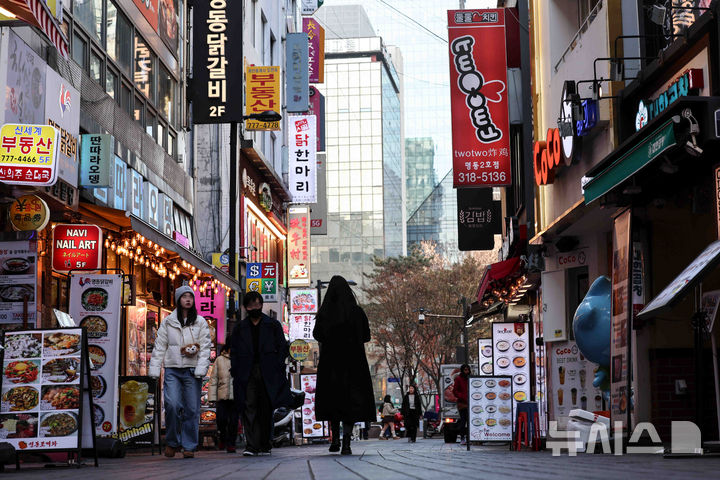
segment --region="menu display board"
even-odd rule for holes
[[[493,357],[492,338],[486,338],[484,339],[478,339],[478,367],[479,375],[483,376],[488,375],[492,375],[494,371],[493,368]]]
[[[146,328],[147,306],[146,302],[137,299],[135,307],[128,307],[127,312],[127,327],[126,332],[127,336],[126,369],[127,373],[134,376],[147,374],[146,349]]]
[[[10,241],[0,243],[0,327],[6,328],[13,324],[22,324],[25,298],[27,298],[27,318],[29,326],[36,326],[36,305],[37,243],[33,241]]]
[[[117,436],[125,445],[152,445],[155,436],[156,416],[156,396],[158,385],[158,379],[144,376],[124,376],[119,379],[120,400],[119,407],[119,424]]]
[[[532,379],[530,373],[530,353],[532,346],[530,340],[530,324],[526,322],[512,323],[493,323],[492,335],[494,362],[494,371],[496,375],[508,375],[512,377],[514,406],[519,402],[530,400]]]
[[[0,439],[9,443],[17,450],[71,449],[78,448],[81,417],[81,387],[80,382],[86,353],[82,348],[82,328],[49,330],[29,330],[6,332],[4,336],[5,349],[2,378],[2,395],[0,405]]]
[[[471,441],[511,441],[513,429],[513,380],[511,376],[471,376],[469,380],[469,437]]]
[[[315,414],[315,399],[317,374],[300,374],[301,387],[305,393],[305,402],[302,407],[302,432],[303,438],[320,438],[329,436],[329,427],[328,422],[323,422],[317,421]]]
[[[546,348],[544,343],[535,342],[535,379],[536,385],[535,394],[535,398],[538,404],[540,431],[540,437],[547,437],[548,413],[547,380],[546,374],[547,370]],[[534,305],[532,314],[535,338],[543,338],[543,323],[538,313],[538,306]]]
[[[93,395],[95,431],[99,435],[107,435],[116,431],[117,425],[117,400],[118,356],[120,333],[122,275],[71,275],[70,284],[70,304],[69,313],[81,327],[85,327],[87,332],[91,364],[91,379]]]
[[[593,380],[597,365],[588,361],[580,352],[574,341],[551,343],[551,368],[553,419],[569,415],[570,410],[577,409],[592,411],[602,410],[601,392],[592,385]]]

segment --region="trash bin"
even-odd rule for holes
[[[587,443],[589,439],[591,427],[595,422],[602,424],[609,434],[610,420],[609,418],[595,414],[591,412],[579,409],[574,409],[569,412],[569,420],[567,426],[567,431],[575,431],[579,432],[579,438],[577,441],[577,452],[585,452],[587,447]],[[599,440],[601,439],[598,435],[595,440]]]

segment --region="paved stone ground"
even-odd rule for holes
[[[327,445],[288,447],[274,450],[272,456],[250,458],[222,452],[202,451],[193,459],[168,459],[161,456],[130,454],[125,459],[100,459],[100,467],[66,468],[47,469],[39,465],[24,464],[20,472],[9,466],[1,476],[6,478],[67,480],[72,479],[131,480],[210,480],[219,479],[308,480],[503,479],[507,478],[546,479],[568,478],[573,479],[671,479],[675,480],[720,478],[720,457],[667,459],[654,455],[637,455],[623,456],[579,454],[575,457],[554,457],[548,452],[511,452],[504,446],[474,446],[470,452],[457,445],[446,445],[440,439],[420,440],[412,446],[403,440],[391,441],[373,440],[353,443],[353,457],[327,453]]]

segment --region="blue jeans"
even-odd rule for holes
[[[164,383],[164,394],[166,437],[166,442],[170,447],[177,448],[181,447],[186,451],[193,451],[198,447],[199,433],[199,423],[201,392],[201,386],[202,380],[194,377],[194,368],[165,368]]]

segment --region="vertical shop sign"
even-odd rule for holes
[[[138,172],[132,169],[128,169],[128,203],[127,205],[130,213],[138,218],[143,218],[143,212],[144,194],[143,183],[144,183],[142,175]]]
[[[159,205],[161,210],[160,223],[160,231],[170,238],[171,238],[174,230],[174,204],[172,198],[165,194],[160,194],[159,201]]]
[[[80,186],[87,188],[103,188],[112,186],[111,178],[112,174],[111,171],[114,167],[114,139],[112,135],[106,134],[86,134],[80,136],[81,142],[80,164],[81,164]]]
[[[287,94],[286,105],[287,112],[298,113],[306,112],[308,110],[309,96],[308,59],[309,52],[308,47],[308,37],[307,33],[288,33],[286,41],[286,55],[287,63],[286,67],[287,83],[286,90]]]
[[[317,153],[317,202],[311,206],[311,235],[327,235],[327,217],[328,211],[326,165],[326,153]]]
[[[316,316],[313,314],[290,314],[290,321],[289,336],[291,341],[299,339],[304,340],[314,340],[313,331],[315,324],[315,320]]]
[[[645,289],[644,278],[644,260],[643,247],[641,242],[633,242],[632,247],[633,252],[632,261],[632,306],[633,318],[645,307],[645,297],[644,293]]]
[[[46,93],[45,112],[45,119],[46,123],[56,128],[59,132],[58,177],[74,187],[78,187],[78,174],[77,139],[79,135],[80,103],[80,95],[77,90],[51,68],[47,65],[45,89]]]
[[[74,270],[97,270],[101,268],[102,262],[103,233],[99,226],[83,224],[57,224],[52,231],[52,262],[53,270],[59,272],[68,272]]]
[[[246,292],[254,292],[261,293],[265,303],[277,302],[278,263],[248,263],[246,269]]]
[[[159,192],[158,187],[149,182],[144,182],[144,197],[145,201],[144,203],[143,220],[156,229],[160,229],[160,225],[159,221],[160,217]]]
[[[117,431],[117,408],[118,394],[117,383],[118,379],[121,308],[122,275],[90,275],[84,274],[70,276],[70,293],[69,314],[88,332],[89,354],[92,364],[91,369],[93,394],[95,431],[99,435],[108,435]],[[84,431],[84,444],[86,434]]]
[[[317,163],[316,148],[317,144],[316,137],[316,117],[312,115],[288,117],[289,174],[289,185],[293,203],[315,203],[317,199]]]
[[[288,244],[288,286],[309,286],[311,282],[310,274],[311,270],[310,261],[310,249],[309,208],[306,206],[293,206],[288,208],[289,221]]]
[[[462,251],[485,250],[493,250],[495,243],[495,234],[502,233],[500,202],[493,200],[492,188],[457,188],[457,207],[458,249]]]
[[[114,169],[112,181],[113,186],[112,191],[112,198],[113,208],[124,211],[126,210],[127,200],[127,164],[119,157],[115,155],[114,164]]]
[[[281,74],[279,66],[247,66],[246,71],[246,115],[262,113],[268,111],[274,111],[278,112],[281,110],[280,97],[280,82]],[[268,122],[252,119],[245,120],[246,130],[261,130],[268,131],[272,130],[276,131],[281,129],[280,125],[280,121]]]
[[[212,0],[208,1],[195,2],[193,6],[193,74],[191,96],[193,104],[193,120],[195,124],[241,122],[243,110],[243,58],[233,53],[242,52],[242,28],[230,28],[242,24],[243,2],[230,2],[226,0]]]
[[[307,33],[309,44],[308,71],[310,83],[324,83],[325,39],[325,30],[314,18],[304,17],[302,21],[302,32]]]
[[[36,326],[37,265],[38,261],[37,246],[36,241],[9,241],[0,243],[0,265],[2,269],[0,277],[0,328],[4,328],[12,324],[22,324],[25,307],[25,301],[27,297],[27,320],[29,326]]]
[[[453,186],[504,186],[512,184],[511,169],[508,108],[506,87],[507,79],[505,22],[503,9],[448,11],[450,57],[450,94],[452,118],[453,156]]]
[[[325,98],[316,87],[310,85],[309,92],[310,100],[308,112],[308,115],[315,115],[316,120],[317,152],[325,151]]]
[[[195,291],[195,300],[198,312],[207,322],[210,328],[213,344],[221,343],[225,343],[225,324],[226,314],[225,310],[226,294],[224,287],[217,287],[217,293],[215,288],[208,286],[204,288],[200,288],[201,282],[197,282],[198,287]]]
[[[2,51],[7,47],[7,53],[3,53],[3,58],[7,59],[6,67],[7,71],[5,90],[5,114],[4,121],[8,123],[29,124],[45,124],[45,104],[46,100],[45,87],[46,64],[14,31],[9,30],[6,42],[3,42]]]
[[[54,184],[57,178],[57,166],[59,135],[59,131],[52,126],[44,125],[4,124],[0,130],[0,181],[10,184],[33,186],[48,186]]]
[[[631,266],[631,210],[628,209],[615,217],[613,232],[612,281],[612,302],[611,306],[612,318],[611,349],[611,384],[610,399],[611,421],[623,421],[625,430],[633,427],[628,424],[630,405],[630,395],[628,388],[630,371],[629,358],[630,315],[629,308],[631,292],[629,271]]]
[[[158,0],[133,0],[133,2],[137,7],[155,31],[157,32],[158,28]]]

